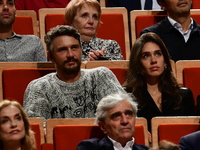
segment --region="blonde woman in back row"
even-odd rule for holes
[[[82,61],[106,60],[123,60],[121,49],[119,45],[116,41],[112,40],[101,39],[96,37],[97,31],[98,28],[100,24],[101,8],[100,3],[96,0],[71,0],[67,6],[65,10],[65,19],[67,24],[77,29],[81,36],[81,45],[83,50],[82,51],[83,55],[82,56]]]

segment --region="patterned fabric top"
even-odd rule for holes
[[[95,117],[95,113],[97,104],[103,97],[113,93],[121,92],[125,92],[115,76],[109,68],[101,67],[92,69],[82,69],[80,78],[76,81],[72,83],[67,83],[62,81],[58,78],[56,73],[51,73],[40,78],[30,82],[25,92],[24,101],[23,105],[29,117],[40,117],[44,119],[55,118],[90,118]]]
[[[123,58],[120,46],[119,45],[116,41],[112,40],[108,40],[102,39],[95,37],[94,37],[88,42],[81,41],[81,43],[83,51],[82,57],[82,61],[84,61],[89,58],[88,55],[90,51],[91,53],[91,50],[100,50],[105,49],[104,56],[105,57],[109,60],[123,60]]]
[[[34,35],[19,35],[15,33],[14,34],[11,38],[1,39],[0,40],[0,62],[24,62],[43,61],[47,61],[47,58],[45,53],[44,48],[40,39],[40,38]]]

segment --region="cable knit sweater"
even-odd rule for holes
[[[24,103],[23,105],[29,117],[40,117],[44,119],[55,118],[90,118],[94,117],[96,107],[99,101],[104,97],[112,93],[119,92],[124,92],[122,87],[113,73],[108,68],[104,67],[99,67],[92,69],[81,69],[81,74],[80,78],[76,81],[72,83],[67,83],[62,81],[57,77],[56,73],[51,73],[40,78],[30,82],[25,92],[24,99]]]

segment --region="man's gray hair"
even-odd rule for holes
[[[105,122],[105,118],[108,110],[115,106],[116,105],[123,101],[127,101],[131,104],[133,112],[136,116],[137,112],[137,104],[134,100],[136,99],[134,97],[127,93],[115,93],[110,95],[109,95],[101,99],[102,100],[98,103],[96,111],[96,118],[95,123],[97,124],[99,121],[104,122]]]

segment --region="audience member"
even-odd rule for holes
[[[30,83],[25,91],[24,104],[25,109],[29,116],[30,117],[41,117],[45,119],[54,118],[89,118],[94,117],[96,106],[101,98],[114,92],[125,92],[115,76],[112,71],[105,67],[101,67],[92,69],[80,69],[81,63],[81,53],[82,51],[80,43],[80,36],[77,30],[70,26],[66,26],[62,25],[51,29],[45,37],[45,40],[47,47],[49,59],[51,60],[55,67],[57,72],[55,73],[51,73],[41,78],[35,80]]]
[[[159,36],[154,33],[144,33],[141,37],[137,39],[131,51],[129,63],[128,67],[127,78],[124,86],[127,88],[126,90],[131,93],[135,96],[139,106],[138,117],[145,117],[148,122],[148,129],[151,133],[151,119],[156,116],[187,116],[194,115],[194,102],[193,95],[190,89],[184,87],[180,87],[177,82],[173,74],[168,52],[165,45]]]
[[[0,46],[1,44],[0,51],[1,53],[0,58],[0,62],[17,62],[22,61],[20,62],[27,61],[25,62],[38,61],[45,61],[47,60],[43,46],[41,41],[40,38],[34,35],[21,35],[17,34],[12,30],[12,26],[15,20],[16,10],[14,0],[1,0],[0,7],[0,35]]]
[[[180,146],[181,150],[200,150],[200,131],[196,131],[196,132],[186,135],[182,137],[181,138],[179,144],[179,148]]]
[[[36,150],[35,139],[33,131],[30,128],[29,122],[26,114],[22,107],[19,103],[15,101],[4,100],[0,102],[0,150]]]
[[[143,145],[136,144],[133,136],[135,131],[135,125],[137,109],[137,103],[133,101],[133,100],[128,94],[120,93],[116,93],[107,96],[102,99],[99,103],[97,107],[96,114],[96,122],[102,130],[106,135],[103,139],[99,139],[95,138],[87,140],[81,141],[77,147],[77,150],[117,150],[121,149],[134,150],[148,150],[148,147]]]
[[[87,60],[87,61],[98,60],[122,60],[123,58],[119,44],[115,41],[113,40],[109,40],[101,39],[96,37],[96,31],[100,24],[101,8],[101,7],[98,1],[94,0],[71,0],[67,6],[65,12],[65,19],[68,25],[70,25],[74,27],[78,30],[81,35],[81,43],[83,51],[82,60],[82,61]]]
[[[122,0],[124,1],[120,0],[107,0],[106,5],[106,7],[125,7],[128,11],[130,14],[130,11],[135,10],[159,10],[161,9],[156,0]]]
[[[200,28],[199,26],[194,19],[191,18],[190,14],[190,10],[192,2],[192,0],[157,0],[160,5],[162,9],[166,11],[168,16],[163,20],[155,25],[148,27],[141,32],[141,34],[148,32],[153,32],[159,35],[167,47],[169,52],[169,53],[174,61],[183,60],[191,60],[200,59],[200,52],[198,48],[200,47]]]

